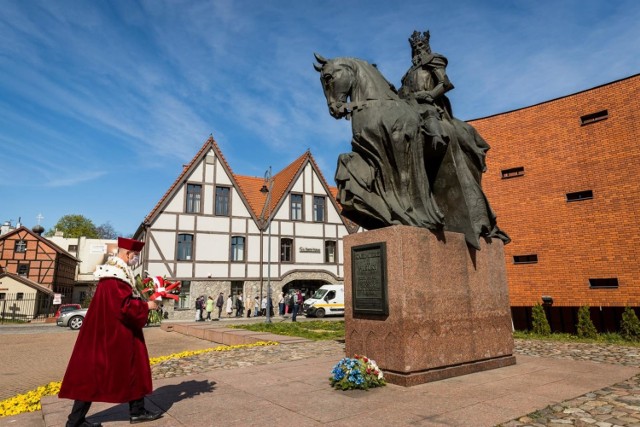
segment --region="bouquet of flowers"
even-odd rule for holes
[[[139,293],[146,302],[150,300],[160,302],[164,299],[173,299],[178,302],[181,285],[181,281],[171,282],[159,276],[153,277],[148,277],[144,279],[137,275],[136,280],[136,287]],[[150,310],[149,315],[148,324],[157,324],[161,323],[162,317],[162,306],[157,310]]]
[[[343,358],[335,365],[331,372],[330,383],[332,387],[343,390],[356,389],[361,389],[366,390],[369,388],[387,385],[382,372],[377,365],[375,361],[363,356],[355,354],[354,358]]]

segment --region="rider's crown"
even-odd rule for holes
[[[412,49],[412,53],[424,52],[429,53],[431,52],[430,43],[430,35],[429,31],[423,32],[422,34],[418,31],[414,31],[410,38],[408,39]]]

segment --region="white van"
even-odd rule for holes
[[[309,298],[304,301],[303,312],[308,316],[321,318],[327,315],[344,315],[344,285],[340,284],[328,284],[322,286]]]

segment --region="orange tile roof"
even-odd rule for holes
[[[272,177],[273,185],[269,207],[266,206],[267,194],[260,191],[265,182],[265,178],[239,175],[234,174],[212,136],[210,136],[193,158],[183,169],[181,173],[159,201],[145,218],[144,223],[149,223],[159,212],[187,174],[204,156],[208,150],[212,149],[228,171],[232,180],[238,189],[241,197],[247,204],[250,212],[259,223],[262,218],[266,219],[271,214],[278,209],[293,183],[302,171],[307,161],[311,163],[315,171],[328,190],[332,201],[340,213],[341,207],[336,200],[337,189],[328,185],[309,150]],[[353,230],[353,223],[347,219],[341,216],[348,228]]]
[[[263,177],[255,177],[235,175],[236,182],[240,190],[245,196],[251,210],[257,218],[261,217],[262,208],[266,202],[266,193],[262,193],[260,190],[265,181]]]

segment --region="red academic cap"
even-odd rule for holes
[[[136,240],[127,238],[119,237],[118,238],[118,247],[120,248],[129,250],[135,252],[140,252],[144,246],[145,244],[146,243]]]

